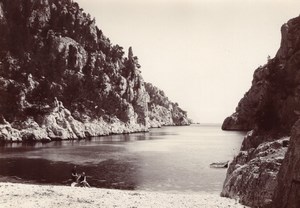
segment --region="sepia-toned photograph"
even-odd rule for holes
[[[0,208],[240,208],[300,208],[300,1],[295,0],[33,0],[0,0]]]

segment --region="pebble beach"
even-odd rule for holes
[[[201,208],[247,208],[239,203],[236,200],[220,197],[218,193],[208,193],[204,192],[190,193],[180,193],[158,192],[137,191],[117,190],[93,188],[86,188],[63,186],[41,185],[36,185],[12,183],[0,183],[0,207],[3,208],[13,207],[26,208],[58,208],[62,207],[73,208],[93,208],[97,207],[106,208],[177,208],[190,208],[194,207]]]

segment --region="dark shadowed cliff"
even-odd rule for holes
[[[81,9],[78,4],[70,0],[0,0],[0,121],[0,140],[43,140],[84,138],[89,136],[106,135],[112,133],[126,133],[140,131],[147,131],[149,127],[167,125],[185,125],[189,124],[186,113],[170,102],[160,103],[150,97],[156,97],[152,89],[148,92],[141,74],[139,61],[130,47],[126,58],[123,49],[120,45],[113,45],[110,41],[96,25],[95,20]],[[160,114],[158,109],[163,109],[165,114]],[[168,100],[163,94],[162,99]],[[167,123],[165,115],[169,116]]]
[[[256,69],[253,77],[252,86],[239,103],[235,113],[231,116],[225,119],[222,128],[226,130],[251,130],[244,139],[240,153],[235,157],[228,170],[222,193],[223,196],[228,196],[234,198],[239,198],[241,202],[249,206],[262,207],[299,207],[300,186],[299,173],[300,164],[299,145],[300,140],[299,135],[300,127],[299,123],[295,124],[299,118],[300,112],[300,16],[289,21],[281,27],[282,37],[281,45],[276,55],[273,59],[269,59],[267,64]]]

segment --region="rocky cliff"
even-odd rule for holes
[[[150,126],[155,127],[159,127],[163,125],[170,125],[168,126],[177,125],[188,125],[192,122],[187,117],[187,112],[183,110],[179,107],[177,103],[174,103],[169,100],[166,96],[164,92],[156,87],[149,83],[145,83],[145,86],[146,90],[149,94],[150,98],[150,102],[148,103],[149,113],[149,120]]]
[[[72,139],[116,133],[127,133],[139,131],[146,131],[152,126],[188,124],[186,114],[176,108],[164,108],[165,114],[159,114],[157,109],[166,107],[155,101],[151,100],[140,71],[140,63],[130,47],[126,58],[123,49],[120,45],[113,45],[110,41],[96,25],[95,20],[75,3],[71,0],[0,0],[0,123],[0,140],[10,141]],[[168,122],[164,122],[166,114]],[[150,112],[147,106],[150,105]],[[154,94],[151,90],[150,95]]]
[[[273,59],[268,59],[268,63],[255,70],[253,78],[252,86],[239,103],[235,113],[229,117],[225,119],[222,128],[225,130],[251,130],[244,139],[240,153],[235,157],[228,170],[222,193],[223,196],[228,196],[234,198],[239,198],[241,202],[249,206],[262,207],[298,207],[300,187],[298,184],[299,152],[298,144],[299,139],[298,132],[300,126],[294,123],[299,119],[300,111],[300,20],[300,16],[289,21],[281,27],[282,37],[281,45],[276,55]],[[294,129],[292,135],[290,144],[288,141],[291,134],[291,129]]]
[[[300,123],[299,119],[292,129],[291,142],[290,146],[287,152],[277,178],[278,185],[276,187],[273,199],[272,208],[298,208],[300,205],[300,177],[299,173],[300,167]]]

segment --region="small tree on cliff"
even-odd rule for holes
[[[138,59],[137,57],[133,55],[133,52],[132,47],[129,47],[128,54],[128,58],[124,60],[125,67],[123,71],[124,71],[124,77],[128,77],[131,76],[131,78],[134,74],[134,72],[135,70],[140,68],[141,67],[139,63],[138,64]]]
[[[29,101],[37,105],[39,111],[41,112],[45,105],[51,103],[54,97],[54,92],[51,91],[51,85],[47,79],[43,79],[35,89],[34,89],[29,98]]]
[[[19,107],[18,103],[20,103],[20,94],[22,90],[22,87],[19,85],[13,83],[9,83],[6,89],[1,88],[0,91],[0,98],[1,96],[0,103],[0,111],[6,119],[10,122],[12,122],[17,114],[18,114],[20,110]]]
[[[122,60],[124,54],[123,47],[122,47],[117,44],[118,45],[113,46],[111,50],[111,53],[112,59],[114,62],[118,60]]]

